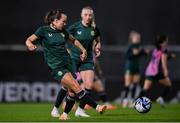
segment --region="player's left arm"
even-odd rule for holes
[[[100,36],[99,36],[93,41],[95,41],[94,44],[94,50],[96,57],[99,57],[101,53],[101,43]]]
[[[97,71],[100,76],[103,76],[103,74],[101,66],[97,58],[94,63],[95,65],[95,69],[96,67]]]

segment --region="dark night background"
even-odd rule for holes
[[[26,38],[34,32],[39,26],[43,25],[43,18],[46,12],[53,9],[62,9],[68,16],[68,25],[69,25],[80,19],[80,14],[82,7],[89,5],[94,9],[95,13],[96,22],[101,32],[103,48],[102,55],[99,59],[103,69],[106,80],[106,87],[109,99],[113,99],[120,95],[120,91],[123,87],[123,82],[124,50],[120,50],[127,47],[128,41],[128,33],[132,30],[139,31],[142,35],[142,43],[145,45],[152,45],[154,39],[157,34],[164,34],[169,36],[169,45],[172,46],[171,51],[177,53],[177,59],[169,61],[170,75],[174,85],[171,97],[173,97],[180,88],[179,79],[180,81],[180,64],[180,48],[178,47],[180,44],[180,0],[5,0],[7,1],[0,0],[0,7],[1,14],[0,25],[0,33],[1,37],[0,42],[0,81],[6,82],[7,81],[53,81],[48,69],[43,60],[43,56],[41,52],[31,53],[25,51],[15,50],[10,46],[17,44],[24,45]],[[147,64],[149,57],[142,59],[142,73]]]

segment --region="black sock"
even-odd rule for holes
[[[137,86],[137,83],[133,84],[132,90],[130,91],[132,91],[132,95],[131,95],[133,99],[135,99],[135,95]]]
[[[71,110],[75,103],[75,97],[69,96],[69,94],[66,98],[66,105],[64,111],[67,115]]]
[[[164,90],[162,94],[163,99],[165,99],[167,96],[170,90],[170,86],[165,86]]]
[[[92,90],[90,89],[85,89],[86,94],[89,96],[91,96],[91,94]],[[80,106],[83,110],[86,104],[82,101],[80,101],[79,108]]]
[[[127,98],[128,96],[129,91],[129,87],[125,87],[125,93],[124,98]]]
[[[61,87],[60,91],[59,91],[54,105],[55,105],[56,108],[59,108],[60,105],[64,99],[64,97],[65,97],[67,93],[67,89],[63,87]]]
[[[82,91],[77,94],[77,96],[80,100],[80,103],[84,104],[83,105],[87,104],[96,109],[97,105],[97,104],[90,96],[85,93],[86,92],[82,90]],[[82,109],[85,107],[78,106]]]
[[[107,96],[105,91],[100,91],[102,92],[98,92],[98,95],[102,102],[105,102],[103,103],[107,102]]]

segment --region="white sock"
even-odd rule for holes
[[[83,110],[85,109],[83,109],[78,106],[77,110],[85,111]]]
[[[99,108],[99,105],[97,105],[96,110],[97,112]]]
[[[54,105],[53,110],[58,110],[58,107],[57,109]]]
[[[68,114],[64,112],[63,111],[63,115],[68,116]]]

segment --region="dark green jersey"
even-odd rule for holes
[[[126,59],[125,68],[128,70],[132,70],[130,69],[138,71],[139,69],[139,62],[140,56],[141,56],[146,53],[144,51],[140,44],[130,44],[128,47],[127,51],[126,52]],[[140,50],[139,54],[135,55],[133,53],[133,49],[139,49]]]
[[[91,60],[93,59],[92,50],[92,46],[94,39],[96,39],[100,34],[98,29],[96,28],[90,27],[86,27],[82,25],[81,21],[79,21],[75,23],[70,26],[69,25],[68,32],[71,34],[78,40],[80,41],[80,42],[84,47],[87,51],[87,58],[88,56],[87,60],[91,59]],[[70,43],[68,43],[68,47],[71,51],[71,54],[72,58],[80,60],[80,53],[81,53],[79,49]]]
[[[51,69],[56,69],[60,67],[63,67],[70,63],[70,57],[66,50],[65,45],[67,41],[66,39],[68,38],[69,34],[64,30],[55,30],[53,29],[49,26],[43,26],[39,28],[38,28],[34,34],[41,40],[41,44],[43,48],[44,53],[44,57],[46,62]]]

